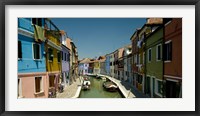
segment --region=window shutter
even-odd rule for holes
[[[61,55],[62,59],[63,61],[63,52],[61,50],[61,52],[62,57]]]
[[[169,45],[169,60],[172,60],[172,42],[170,42]]]
[[[18,58],[22,58],[22,50],[21,41],[18,41]]]
[[[32,18],[32,24],[36,24],[36,18]]]
[[[36,88],[36,92],[40,92],[40,77],[36,77],[35,80],[35,88],[36,86],[35,90]]]
[[[164,52],[163,53],[164,61],[168,60],[167,59],[167,53],[168,55],[167,50],[167,44],[164,44],[164,51],[163,49]]]
[[[40,59],[40,53],[39,46],[40,45],[36,44],[36,59]]]
[[[34,55],[34,59],[40,59],[40,49],[38,44],[33,44],[33,49]]]
[[[34,55],[34,59],[36,59],[36,44],[33,44],[33,49]]]
[[[39,22],[37,22],[38,26],[42,26],[42,18],[38,18],[38,20],[37,21]]]

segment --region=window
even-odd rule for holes
[[[143,64],[145,64],[145,52],[143,52]]]
[[[67,61],[71,60],[68,58],[70,58],[70,54],[68,52],[67,55]]]
[[[49,48],[48,49],[48,59],[49,61],[53,61],[53,49]]]
[[[152,53],[150,52],[152,52],[151,48],[149,49],[148,50],[148,62],[150,62],[152,58]]]
[[[22,84],[21,79],[18,79],[18,98],[22,97]]]
[[[135,64],[137,64],[137,55],[137,54],[133,56],[135,56],[134,61]]]
[[[42,26],[42,19],[40,18],[32,18],[32,24],[39,25],[37,26]]]
[[[54,79],[55,79],[54,75],[50,75],[52,76],[49,76],[49,87],[54,87]]]
[[[156,78],[155,87],[156,85],[155,90],[156,88],[155,93],[161,97],[162,97],[162,93],[163,93],[162,89],[163,85],[162,87],[162,81],[157,79]]]
[[[63,51],[61,51],[61,56],[63,61]]]
[[[18,41],[18,58],[22,58],[22,48],[21,41]]]
[[[161,44],[159,44],[158,46],[157,44],[157,48],[156,55],[157,61],[160,61],[161,59]]]
[[[40,56],[40,50],[41,52],[40,48],[40,44],[34,43],[33,45],[33,49],[34,59],[36,60],[41,59]]]
[[[61,54],[59,50],[57,53],[57,57],[59,64],[61,60],[60,56],[61,58]]]
[[[141,55],[139,54],[138,64],[140,64],[140,61]]]
[[[42,77],[35,77],[35,93],[42,92],[43,91],[42,86]]]
[[[137,82],[140,84],[142,84],[142,78],[143,80],[142,75],[138,75],[137,78]]]
[[[164,49],[164,60],[167,61],[171,61],[172,59],[172,42],[171,41],[166,43],[165,42]]]
[[[67,72],[65,73],[66,79],[69,79],[69,72]]]

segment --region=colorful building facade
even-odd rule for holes
[[[105,64],[106,71],[106,75],[110,75],[110,54],[106,54],[105,57],[106,57]]]
[[[45,56],[44,51],[45,53],[45,43],[46,39],[44,36],[44,28],[45,20],[41,18],[18,18],[18,98],[47,98],[48,96],[48,85],[47,80],[48,82],[48,76],[46,72],[46,67]]]
[[[139,52],[137,45],[138,40],[139,38],[138,34],[140,30],[141,29],[136,29],[136,30],[132,36],[131,38],[132,48],[132,57],[133,61],[132,66],[132,70],[133,76],[132,74],[133,79],[132,84],[136,87],[137,87],[136,78],[137,80],[138,70],[138,66],[137,68],[138,60],[138,50]]]
[[[111,77],[114,77],[114,53],[110,53],[110,73]]]
[[[69,77],[69,73],[70,69],[69,71],[70,67],[70,50],[71,49],[67,48],[66,43],[66,33],[62,30],[61,29],[61,33],[62,47],[61,55],[62,63],[62,75],[61,82],[65,84],[65,85],[69,85],[70,82]]]
[[[171,98],[178,98],[182,97],[182,19],[180,18],[174,18],[165,22],[164,37],[164,76],[165,92],[164,97]]]
[[[49,91],[54,90],[52,91],[56,90],[57,92],[59,84],[61,84],[61,81],[60,81],[62,77],[61,75],[62,69],[62,64],[61,53],[62,49],[61,44],[61,36],[60,31],[50,19],[45,19],[45,36],[47,40],[45,44],[45,49],[46,65],[46,69],[49,79],[48,81],[49,85]]]
[[[79,74],[83,75],[87,75],[89,72],[89,65],[90,59],[88,58],[84,58],[84,59],[80,61],[79,66]]]
[[[130,60],[130,55],[132,52],[132,46],[130,45],[126,45],[128,46],[124,46],[124,50],[123,54],[124,58],[123,56],[124,61],[123,59],[124,63],[124,76],[123,77],[125,81],[131,82],[131,77],[132,79],[131,75],[131,71],[132,73],[131,68],[131,60],[130,62],[131,58]]]
[[[146,52],[145,50],[146,68],[146,94],[149,94],[151,98],[152,97],[163,97],[163,62],[162,58],[163,50],[163,44],[162,46],[163,38],[163,28],[162,24],[156,28],[152,28],[151,33],[147,36],[146,37],[145,42],[146,46],[145,44]]]

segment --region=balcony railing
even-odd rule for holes
[[[50,40],[58,45],[62,44],[61,43],[61,39],[60,41],[61,37],[60,31],[56,26],[50,19],[46,18],[45,21],[45,27],[44,25],[45,33],[45,37],[49,40]]]

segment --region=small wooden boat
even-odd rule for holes
[[[85,77],[83,81],[82,88],[84,90],[89,90],[91,85],[91,83],[87,77]]]
[[[110,81],[107,81],[103,83],[103,87],[108,91],[112,92],[117,91],[118,87],[116,84]]]

